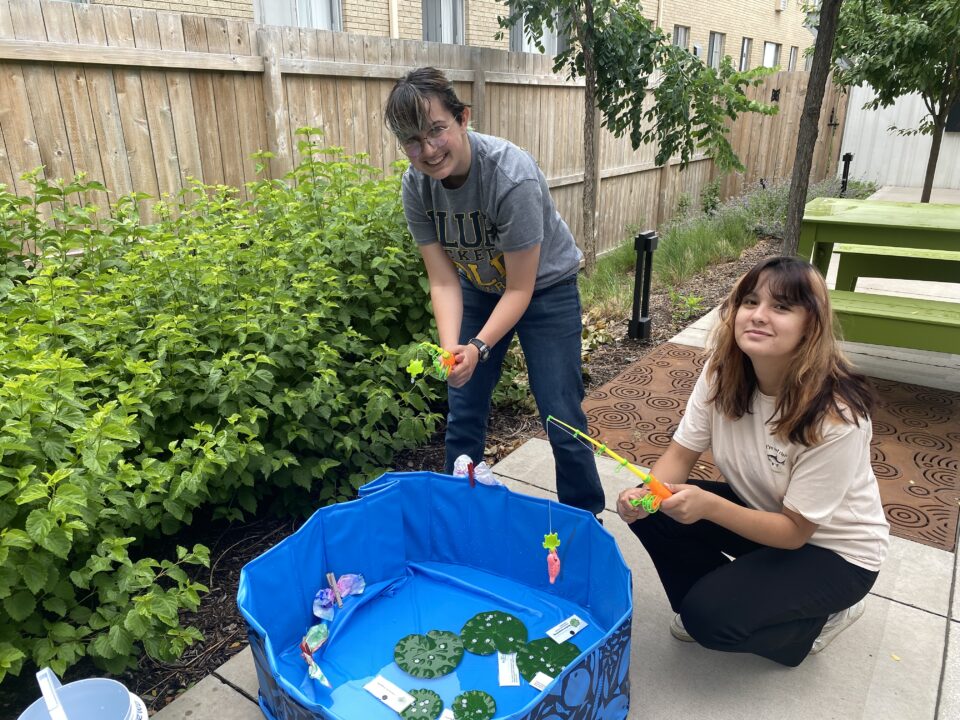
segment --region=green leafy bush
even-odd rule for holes
[[[394,452],[426,439],[438,420],[428,406],[436,391],[425,380],[413,385],[401,368],[410,342],[429,337],[431,322],[421,265],[408,236],[399,202],[399,176],[381,178],[361,160],[303,141],[300,150],[306,159],[286,181],[251,182],[247,202],[233,188],[193,185],[172,202],[158,204],[159,221],[144,225],[137,211],[145,196],[123,197],[104,220],[81,198],[104,188],[95,182],[49,183],[33,174],[34,196],[17,198],[0,187],[0,328],[0,677],[18,673],[25,659],[61,672],[85,654],[114,673],[130,665],[142,648],[154,658],[172,660],[200,634],[179,624],[179,609],[197,607],[203,587],[190,580],[183,566],[208,562],[205,548],[177,549],[175,558],[153,560],[145,544],[203,517],[239,518],[267,503],[298,511],[355,496],[355,488],[390,465]]]

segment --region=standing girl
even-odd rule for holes
[[[545,177],[531,156],[506,140],[469,131],[470,107],[460,101],[446,77],[437,69],[427,67],[411,71],[394,85],[387,102],[384,119],[411,163],[402,180],[403,205],[408,225],[425,263],[440,344],[458,360],[449,377],[445,472],[452,472],[454,460],[463,453],[476,462],[482,461],[491,400],[506,352],[515,331],[524,352],[531,388],[543,422],[551,414],[585,431],[586,421],[581,405],[584,395],[581,371],[581,308],[576,278],[582,256],[550,196]],[[573,437],[554,432],[551,436],[559,501],[599,514],[605,500],[592,453]]]
[[[887,550],[889,532],[870,460],[872,395],[862,375],[855,374],[837,346],[826,284],[812,265],[796,258],[774,257],[760,262],[741,279],[723,303],[706,364],[668,449],[656,462],[651,472],[676,493],[660,505],[662,512],[649,516],[629,502],[646,493],[642,488],[625,490],[618,499],[618,511],[650,553],[675,614],[670,632],[680,640],[693,640],[710,649],[757,654],[791,667],[820,650],[863,613],[865,597],[875,581]],[[686,481],[700,454],[709,447],[727,483]]]

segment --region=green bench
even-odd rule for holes
[[[960,282],[960,205],[927,204],[832,198],[818,198],[806,204],[798,246],[798,255],[809,259],[825,277],[834,251],[841,254],[836,290],[831,291],[831,300],[845,339],[857,342],[960,354],[960,303],[853,292],[858,276],[935,281]]]
[[[840,254],[835,286],[839,290],[854,291],[859,277],[866,277],[960,283],[960,252],[849,244],[835,244],[834,252]]]
[[[832,307],[842,327],[844,340],[856,342],[912,348],[949,353],[960,353],[960,303],[833,290],[830,294]]]

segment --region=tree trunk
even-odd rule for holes
[[[596,262],[596,226],[597,188],[596,121],[596,73],[594,64],[593,41],[593,0],[585,0],[585,15],[580,34],[580,39],[584,60],[585,89],[584,94],[584,174],[582,215],[583,237],[583,251],[585,258],[585,270],[588,275],[592,273]]]
[[[792,175],[782,253],[787,256],[796,254],[799,237],[800,226],[804,211],[815,144],[818,136],[818,128],[826,82],[831,68],[832,51],[836,34],[838,17],[842,0],[823,0],[819,15],[819,24],[811,70],[798,131],[797,147]]]
[[[921,203],[929,203],[940,150],[944,131],[946,111],[942,123],[939,118],[935,118],[931,149],[929,154],[921,197]]]

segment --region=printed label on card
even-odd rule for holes
[[[530,685],[539,690],[545,689],[554,679],[542,672],[538,672],[530,682]]]
[[[575,615],[571,616],[557,625],[547,631],[547,635],[559,644],[573,637],[589,624]]]
[[[364,688],[374,696],[397,713],[401,713],[415,702],[415,698],[402,690],[388,680],[378,675],[366,684]]]
[[[445,708],[437,720],[456,720],[452,710],[449,708]]]
[[[506,654],[498,652],[499,685],[502,687],[509,686],[520,686],[520,678],[516,660],[516,653],[508,653]]]

